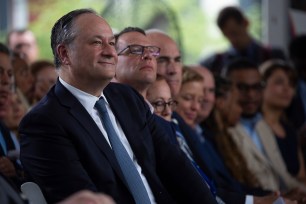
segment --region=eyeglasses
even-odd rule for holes
[[[173,110],[176,108],[176,107],[178,103],[178,102],[174,100],[169,100],[171,101],[166,102],[162,100],[154,102],[151,103],[154,107],[157,112],[163,112],[166,108],[166,106],[170,107],[172,111]]]
[[[143,55],[143,54],[146,48],[147,51],[148,49],[148,51],[151,55],[155,57],[159,56],[160,52],[160,48],[155,46],[145,46],[139,45],[133,44],[135,45],[130,45],[125,48],[118,53],[118,56],[123,54],[126,50],[129,50],[129,53],[137,55]]]
[[[240,92],[241,91],[243,93],[247,93],[252,90],[258,93],[265,87],[265,83],[264,82],[261,82],[253,84],[237,83],[236,86]]]

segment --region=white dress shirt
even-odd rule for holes
[[[106,107],[111,121],[114,128],[120,140],[121,141],[132,160],[137,170],[140,175],[149,196],[151,203],[156,204],[154,196],[145,176],[142,173],[141,167],[140,167],[129,143],[119,123],[116,119],[103,93],[102,92],[100,97],[98,97],[94,96],[78,89],[70,85],[63,80],[64,79],[59,78],[60,83],[62,83],[64,87],[68,89],[79,101],[84,107],[93,119],[101,131],[103,135],[111,147],[111,145],[106,131],[102,124],[98,111],[94,108],[95,104],[99,99],[101,97],[105,98],[106,103]]]

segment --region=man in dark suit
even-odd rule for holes
[[[21,160],[27,173],[42,189],[47,200],[52,203],[60,200],[81,189],[87,189],[97,192],[103,192],[109,195],[118,203],[140,203],[137,191],[141,191],[140,199],[147,199],[149,203],[215,203],[207,187],[188,160],[176,146],[172,145],[166,137],[164,131],[157,126],[155,120],[146,103],[138,93],[125,85],[109,83],[115,74],[115,67],[117,63],[117,55],[114,48],[115,40],[111,29],[107,22],[91,10],[81,9],[70,12],[59,19],[52,29],[51,43],[59,78],[56,84],[42,100],[25,116],[20,125],[21,143]],[[121,152],[128,164],[123,164],[122,157],[118,156],[118,145],[121,145]],[[127,171],[131,171],[131,162],[134,170],[131,180],[127,175]],[[135,181],[145,187],[139,189],[135,185]],[[123,165],[129,165],[129,170],[125,169]],[[106,104],[102,109],[101,100]],[[115,135],[118,142],[114,142]]]

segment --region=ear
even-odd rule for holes
[[[250,23],[249,23],[248,19],[244,19],[243,24],[243,25],[247,30],[248,28]]]
[[[57,47],[57,50],[56,50],[62,64],[65,65],[70,65],[69,51],[67,46],[63,44],[59,44]]]

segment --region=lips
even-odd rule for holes
[[[144,65],[146,66],[143,66],[139,69],[142,70],[153,70],[153,67],[149,65]]]

